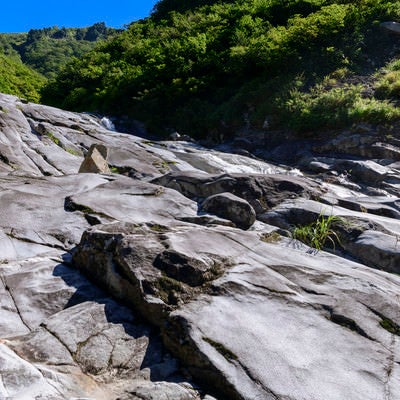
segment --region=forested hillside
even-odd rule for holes
[[[400,17],[400,1],[364,0],[349,1],[313,0],[254,0],[222,1],[200,0],[194,1],[160,0],[150,18],[134,23],[118,36],[101,44],[81,58],[73,60],[43,91],[43,102],[75,110],[94,110],[114,114],[126,114],[146,122],[148,129],[155,130],[169,128],[200,136],[211,133],[232,132],[243,123],[259,129],[268,121],[268,126],[306,132],[314,129],[342,126],[359,120],[376,123],[393,121],[399,117],[399,110],[388,101],[395,94],[381,89],[379,98],[375,96],[375,87],[383,78],[371,74],[395,56],[399,39],[384,32],[380,27],[380,23],[387,20],[395,20]],[[368,89],[356,84],[365,80],[369,83]]]
[[[80,57],[90,50],[94,48],[99,40],[103,40],[118,32],[118,30],[112,28],[108,28],[105,24],[101,22],[85,28],[61,28],[55,27],[39,29],[32,29],[27,33],[5,34],[0,34],[0,49],[7,55],[20,60],[25,64],[47,77],[52,78],[74,57]]]
[[[13,94],[32,101],[39,102],[40,100],[40,90],[47,80],[41,75],[35,71],[21,63],[19,60],[5,55],[0,52],[0,92],[8,94]]]

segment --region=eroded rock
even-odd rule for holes
[[[138,228],[109,226],[92,228],[92,234],[85,237],[78,247],[75,257],[76,263],[89,274],[93,274],[92,263],[86,261],[89,253],[96,257],[91,248],[99,243],[98,236],[108,229],[114,230],[108,237],[107,257],[98,253],[97,268],[101,268],[95,279],[106,288],[127,300],[147,318],[160,320],[165,343],[182,361],[194,376],[217,393],[232,399],[277,398],[318,398],[335,399],[343,397],[373,399],[388,390],[396,392],[398,383],[396,379],[387,381],[387,367],[398,369],[388,361],[393,354],[398,358],[397,350],[390,347],[392,332],[385,330],[384,320],[397,320],[399,309],[393,294],[399,289],[400,281],[397,277],[324,253],[311,256],[287,242],[283,257],[281,244],[265,243],[257,232],[241,232],[231,228],[209,228],[196,234],[196,228],[176,226],[156,235],[150,230],[141,230],[138,238]],[[166,270],[158,271],[157,257],[164,252],[165,239],[173,246],[169,251],[179,251],[181,268],[185,263],[184,259],[220,260],[222,248],[225,259],[223,275],[209,286],[201,286],[199,291],[190,291],[187,300],[181,295],[187,287],[184,276]],[[163,273],[175,283],[167,288],[169,293],[154,289],[154,277],[163,278]],[[143,289],[139,299],[133,299],[131,294],[134,287]],[[292,377],[292,370],[302,370],[308,372]],[[333,383],[330,379],[333,373],[341,378]],[[151,252],[141,263],[137,256],[142,255]],[[119,243],[130,243],[123,252]],[[181,301],[171,301],[171,295],[176,295]],[[138,242],[148,250],[138,250]],[[285,384],[289,376],[293,380],[291,385]],[[191,266],[203,270],[200,264]],[[347,359],[350,351],[353,358]]]
[[[136,399],[212,399],[208,392],[222,400],[379,399],[399,399],[400,387],[400,313],[398,301],[400,282],[398,277],[400,225],[398,221],[400,180],[398,160],[399,140],[378,135],[372,127],[361,127],[327,142],[307,146],[307,154],[296,143],[287,143],[287,147],[303,157],[303,167],[310,166],[315,176],[289,176],[290,169],[240,155],[206,149],[193,142],[153,142],[104,129],[99,118],[20,101],[17,97],[0,95],[0,321],[1,371],[0,398],[52,399],[92,398],[97,400]],[[293,227],[311,223],[322,216],[336,215],[341,219],[333,227],[340,240],[330,253],[314,250],[288,237]],[[91,146],[109,163],[113,174],[75,174]],[[246,231],[235,228],[243,222],[221,213],[232,206],[232,200],[247,209]],[[228,198],[230,204],[209,209],[220,217],[202,213],[201,203],[210,196]]]

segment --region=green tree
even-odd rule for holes
[[[93,50],[79,58],[75,58],[43,89],[43,101],[72,109],[100,111],[105,113],[129,115],[133,118],[142,120],[153,130],[172,128],[188,134],[200,136],[219,132],[233,132],[244,122],[243,115],[255,128],[261,128],[267,114],[272,116],[271,123],[279,128],[304,130],[305,125],[297,122],[306,121],[309,130],[318,120],[318,129],[330,121],[314,115],[322,112],[324,96],[316,98],[312,88],[322,82],[325,76],[342,69],[355,73],[369,70],[368,58],[373,57],[382,66],[390,52],[391,40],[378,29],[379,21],[400,17],[400,1],[368,0],[289,0],[284,2],[277,0],[202,0],[190,1],[162,0],[157,3],[151,17],[131,24],[129,28],[112,38],[98,44]],[[386,104],[369,103],[360,95],[345,93],[354,110],[345,115],[347,123],[364,118],[384,119],[386,114],[394,118],[398,115]],[[306,119],[303,114],[287,112],[290,107],[297,110],[301,108],[309,110],[313,115]],[[326,96],[331,99],[341,95],[339,90]],[[373,55],[376,48],[380,49],[380,54]]]

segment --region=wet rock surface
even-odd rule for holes
[[[75,398],[135,400],[226,400],[272,399],[277,400],[400,399],[400,293],[399,152],[394,138],[387,142],[370,130],[318,144],[299,164],[304,173],[241,155],[224,153],[181,141],[153,142],[105,129],[100,120],[87,114],[77,114],[39,105],[22,103],[17,97],[0,95],[0,326],[0,399],[71,399]],[[333,215],[337,217],[332,227],[339,240],[319,252],[290,237],[293,229]],[[89,149],[93,146],[108,151],[105,173],[77,173]]]

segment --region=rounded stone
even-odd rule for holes
[[[217,194],[210,196],[201,204],[204,211],[217,215],[219,217],[230,220],[238,227],[242,229],[248,229],[253,225],[256,219],[256,213],[253,207],[245,200],[228,192]]]

